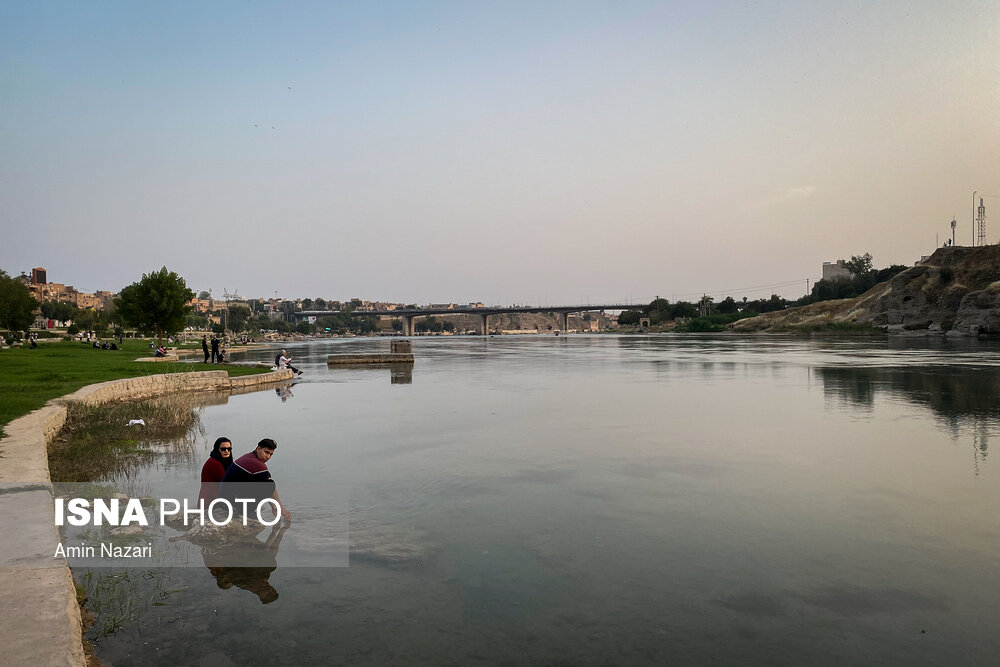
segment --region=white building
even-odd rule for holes
[[[852,276],[846,265],[845,260],[841,259],[834,262],[823,262],[822,269],[822,279],[831,282],[836,281],[849,280]]]

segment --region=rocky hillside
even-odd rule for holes
[[[739,321],[734,326],[735,331],[784,331],[800,329],[817,329],[868,325],[889,332],[947,333],[952,336],[974,336],[984,334],[1000,334],[1000,245],[975,247],[955,247],[938,249],[929,259],[899,274],[856,298],[822,302],[789,309]]]

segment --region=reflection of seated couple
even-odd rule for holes
[[[292,385],[274,388],[277,395],[281,398],[282,402],[286,402],[288,398],[295,397],[291,390]]]
[[[269,582],[269,577],[277,568],[277,556],[281,540],[287,529],[287,525],[274,525],[266,539],[262,541],[255,537],[250,542],[242,542],[217,549],[203,547],[203,556],[205,564],[216,579],[219,588],[226,589],[235,586],[254,593],[264,605],[278,599],[278,592]]]
[[[219,497],[232,500],[250,495],[257,500],[272,498],[276,501],[283,521],[273,525],[267,538],[262,541],[254,535],[248,535],[236,542],[203,547],[204,562],[217,581],[220,588],[238,587],[254,592],[264,604],[277,600],[278,592],[268,583],[269,576],[277,567],[277,555],[281,540],[290,523],[290,514],[281,502],[266,464],[278,446],[272,439],[266,438],[260,441],[255,449],[233,461],[232,444],[228,438],[218,438],[202,471],[202,487],[200,498],[207,504]],[[234,517],[233,522],[241,522],[242,517]]]

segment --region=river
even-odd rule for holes
[[[885,665],[995,664],[999,648],[1000,489],[988,447],[1000,428],[1000,344],[928,339],[814,339],[786,337],[582,336],[417,337],[413,370],[327,368],[327,353],[384,350],[389,342],[369,339],[318,341],[286,345],[303,374],[293,385],[230,397],[226,404],[201,407],[201,430],[188,436],[187,454],[164,454],[126,480],[156,497],[193,485],[216,436],[231,437],[238,457],[265,436],[279,443],[269,466],[295,518],[277,555],[277,569],[214,572],[203,566],[121,570],[75,568],[75,577],[89,588],[99,618],[89,633],[100,659],[120,664],[635,664]],[[300,567],[316,526],[340,509],[350,513],[350,567],[332,562]],[[260,348],[243,359],[271,359],[275,352]]]

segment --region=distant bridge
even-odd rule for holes
[[[403,334],[411,337],[414,333],[413,318],[432,315],[478,315],[480,319],[480,334],[485,335],[489,332],[488,324],[490,315],[518,313],[553,313],[559,315],[560,330],[564,332],[568,331],[568,314],[573,313],[595,311],[615,310],[619,311],[642,308],[644,304],[588,304],[584,305],[526,306],[457,307],[453,308],[442,307],[432,308],[405,308],[390,310],[356,310],[348,313],[353,316],[382,316],[397,317],[401,319],[404,327]],[[292,316],[300,320],[310,317],[321,317],[339,313],[340,311],[309,311],[295,311]]]

